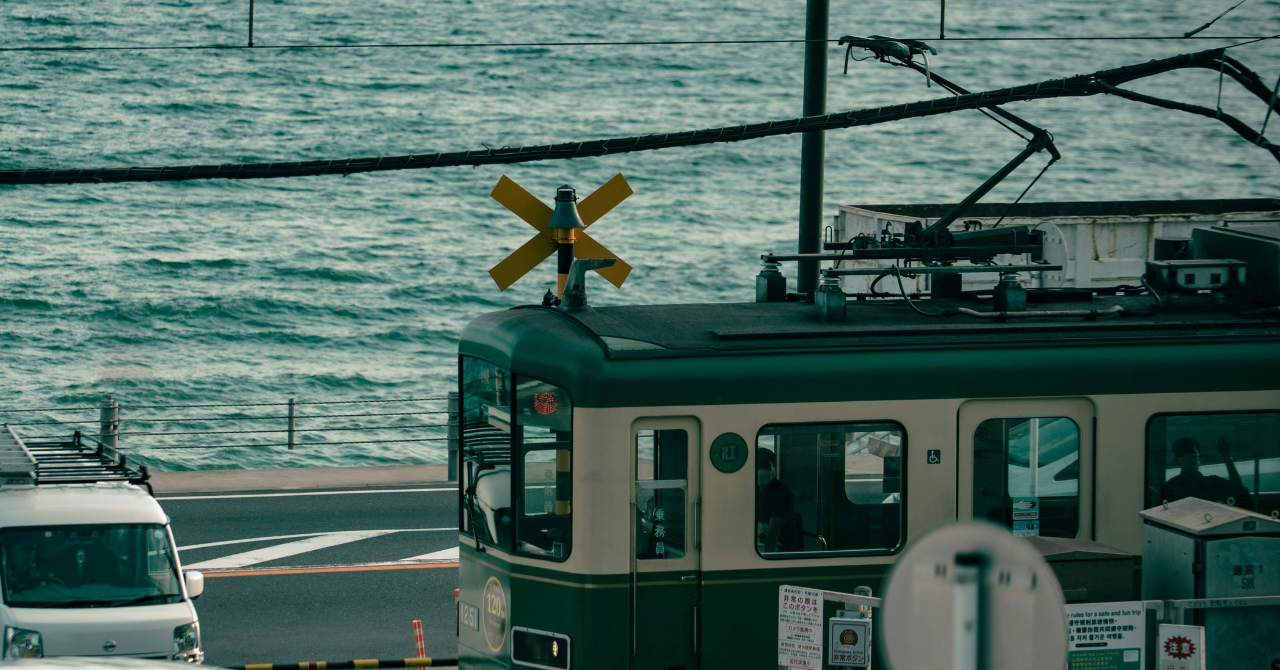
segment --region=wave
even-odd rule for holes
[[[203,267],[219,269],[248,266],[248,263],[232,259],[196,259],[184,261],[171,260],[173,261],[151,258],[144,263],[148,266],[163,267],[174,269],[187,269],[195,267]]]
[[[275,268],[275,274],[284,277],[298,277],[343,283],[388,283],[387,279],[374,273],[355,270],[340,270],[332,268],[322,267],[309,269],[289,268]]]

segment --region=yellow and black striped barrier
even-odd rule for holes
[[[330,662],[308,662],[277,664],[249,664],[241,666],[234,666],[229,670],[368,670],[398,668],[444,667],[458,665],[458,660],[454,658],[437,658],[423,657],[421,658],[389,659],[371,659]]]

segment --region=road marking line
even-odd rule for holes
[[[287,568],[266,568],[235,571],[215,572],[205,573],[206,578],[264,576],[350,572],[415,569],[458,568],[459,562],[444,562],[407,564],[399,562],[391,563],[360,565]]]
[[[397,532],[393,530],[378,530],[376,531],[354,531],[331,533],[257,549],[216,559],[201,562],[188,566],[189,569],[201,570],[225,568],[238,568],[358,541],[372,538]]]
[[[271,536],[221,541],[178,547],[179,552],[210,547],[285,539],[291,539],[320,536],[342,531],[327,531],[323,532],[309,533],[291,535]],[[458,529],[450,527],[451,528],[427,528],[386,530],[387,533],[410,532],[433,532],[454,531]]]
[[[157,496],[156,500],[160,501],[173,500],[204,500],[254,498],[334,495],[395,493],[416,492],[438,492],[451,491],[456,493],[459,489],[455,488],[427,488],[360,490],[352,491],[312,491],[281,493],[249,494],[206,495],[182,496]]]
[[[460,556],[459,551],[459,547],[454,547],[418,556],[402,559],[402,562],[446,559],[454,561],[458,561]]]

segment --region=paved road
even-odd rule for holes
[[[170,518],[184,569],[199,569],[206,574],[205,592],[197,602],[207,663],[230,666],[251,663],[352,660],[362,658],[399,658],[415,656],[411,620],[423,620],[428,656],[455,657],[453,592],[457,585],[457,489],[442,483],[399,488],[245,492],[156,496]]]

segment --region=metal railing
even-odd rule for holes
[[[132,404],[107,396],[98,405],[9,409],[0,409],[0,422],[12,428],[24,441],[65,440],[77,431],[90,435],[96,427],[99,442],[107,448],[127,453],[192,449],[260,449],[283,448],[287,451],[345,445],[443,442],[447,444],[449,480],[456,480],[458,443],[458,400],[456,391],[439,397],[300,401],[293,397],[281,402],[234,403]],[[98,418],[68,418],[95,411]],[[350,411],[333,406],[360,408],[366,411]]]

